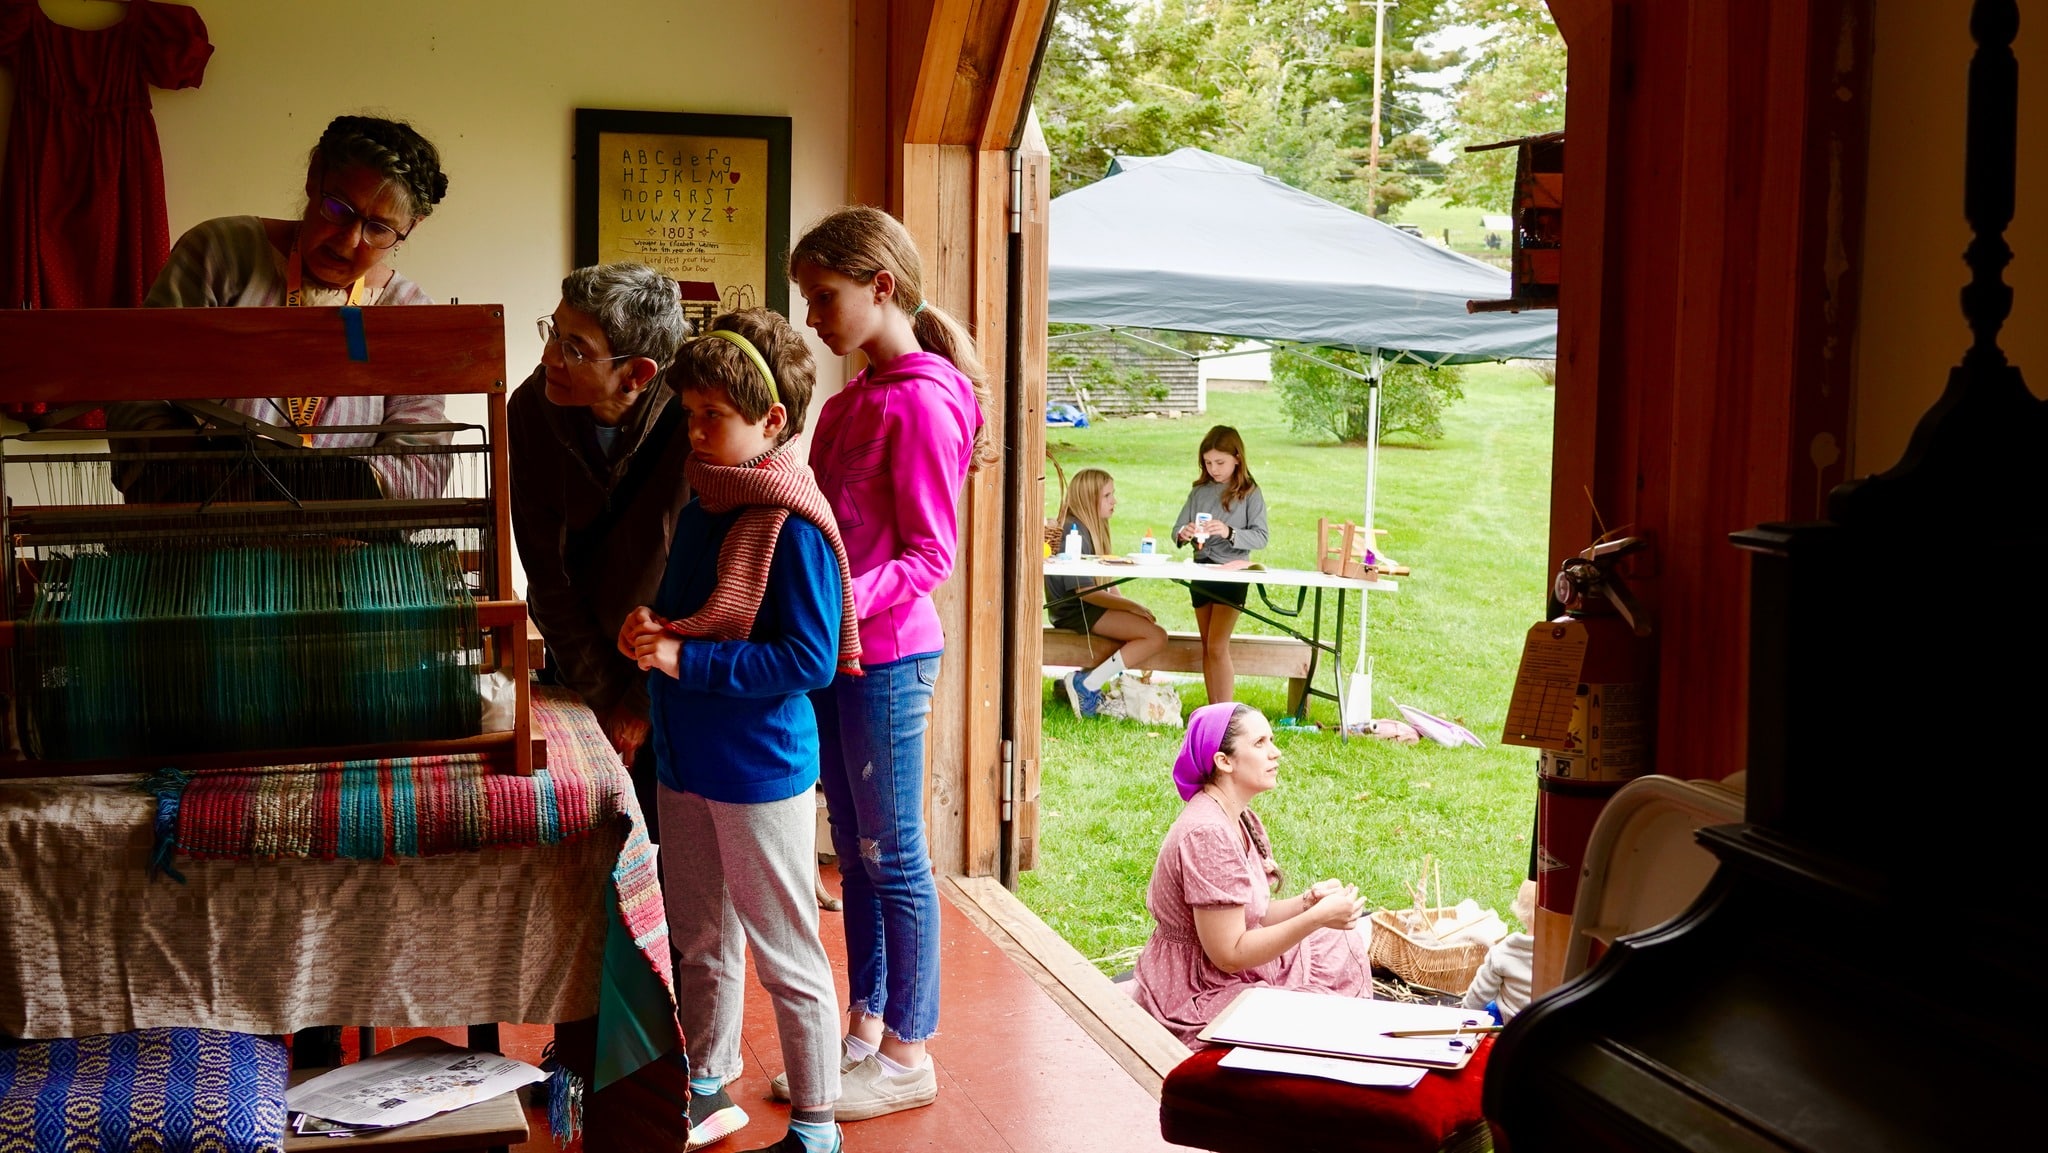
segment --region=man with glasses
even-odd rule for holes
[[[645,674],[615,648],[619,628],[634,607],[652,602],[664,574],[673,523],[688,495],[684,474],[689,438],[665,372],[688,331],[676,282],[644,264],[618,263],[577,269],[563,280],[561,304],[536,322],[543,342],[541,363],[513,394],[509,406],[512,521],[527,585],[528,610],[547,642],[549,670],[583,697],[628,765],[655,840],[653,757],[640,755],[649,729]]]
[[[448,181],[434,146],[406,123],[376,117],[336,116],[309,155],[304,188],[307,200],[298,218],[223,217],[202,222],[182,235],[144,301],[151,307],[363,306],[431,304],[424,290],[389,265],[389,260],[447,193]],[[145,460],[147,449],[124,462],[116,481],[131,501],[379,496],[419,499],[441,496],[451,463],[447,454],[393,452],[357,458],[307,458],[303,468],[276,467],[273,478],[292,492],[259,491],[248,471],[232,474],[241,488],[223,492],[218,468]],[[443,424],[443,398],[437,395],[336,397],[288,395],[275,397],[201,402],[298,433],[308,448],[399,448],[448,442],[448,431],[416,431],[402,426]],[[207,409],[142,401],[109,406],[109,427],[133,430],[195,429]],[[150,438],[149,448],[218,447]],[[329,433],[322,428],[386,426],[382,432]]]

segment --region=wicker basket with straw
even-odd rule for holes
[[[1455,910],[1444,907],[1399,911],[1381,909],[1372,915],[1373,928],[1369,953],[1373,963],[1396,974],[1407,983],[1447,993],[1462,994],[1474,978],[1490,947],[1488,943],[1468,941],[1446,942],[1434,938],[1436,923],[1454,916]],[[1418,926],[1413,919],[1418,912],[1426,919]]]
[[[1459,920],[1459,909],[1442,904],[1440,871],[1426,860],[1422,882],[1408,886],[1415,903],[1406,910],[1382,909],[1373,913],[1369,953],[1372,963],[1394,973],[1407,983],[1451,994],[1461,994],[1469,987],[1493,942],[1462,932],[1450,932],[1447,927]],[[1436,903],[1430,903],[1431,877],[1435,876]]]

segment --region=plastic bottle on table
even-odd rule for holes
[[[1082,536],[1078,522],[1070,524],[1064,539],[1063,557],[1071,560],[1080,558],[1082,546]]]
[[[1156,551],[1156,542],[1152,531],[1147,529],[1142,539],[1140,549],[1141,555],[1154,555]]]

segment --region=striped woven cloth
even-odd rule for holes
[[[632,811],[636,831],[641,826],[630,783],[614,752],[578,696],[565,689],[536,687],[533,694],[535,724],[548,740],[548,769],[526,778],[494,771],[478,756],[446,756],[271,767],[201,773],[182,787],[176,849],[187,856],[222,859],[308,858],[369,860],[438,855],[493,847],[555,845],[607,827]]]
[[[246,860],[284,858],[374,860],[441,855],[481,849],[554,845],[627,822],[627,836],[611,878],[616,909],[606,946],[607,959],[639,952],[646,966],[604,966],[595,1088],[601,1089],[681,1045],[669,959],[669,941],[656,861],[627,773],[587,707],[570,689],[534,687],[534,724],[548,739],[547,768],[525,777],[496,772],[478,756],[396,759],[156,776],[148,785],[159,795],[159,861],[168,864],[170,850],[197,858]]]

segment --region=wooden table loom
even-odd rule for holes
[[[513,598],[503,311],[497,304],[408,307],[113,309],[0,311],[0,402],[42,402],[52,410],[46,426],[104,404],[205,398],[216,400],[302,395],[337,396],[484,395],[486,424],[362,426],[348,431],[449,432],[450,445],[301,449],[281,413],[276,424],[215,412],[215,427],[181,431],[172,451],[150,452],[151,433],[42,429],[6,438],[0,482],[0,550],[4,550],[6,619],[0,621],[0,690],[6,697],[10,736],[20,734],[23,614],[35,598],[45,549],[115,550],[285,538],[334,542],[440,540],[474,543],[457,550],[473,598],[479,648],[469,654],[480,671],[508,673],[516,696],[510,730],[399,740],[369,724],[356,740],[305,747],[199,749],[82,759],[43,758],[11,739],[0,777],[69,776],[173,767],[187,770],[455,754],[482,754],[502,771],[530,774],[546,757],[531,720],[528,675],[532,667],[525,604]],[[142,459],[157,470],[185,460],[223,470],[229,460],[304,462],[323,456],[392,456],[415,452],[446,454],[478,475],[430,499],[324,499],[283,491],[284,499],[228,499],[143,503],[127,502],[106,481],[68,485],[29,483],[31,470],[61,466],[112,472]],[[298,625],[288,618],[275,626],[290,636]]]

